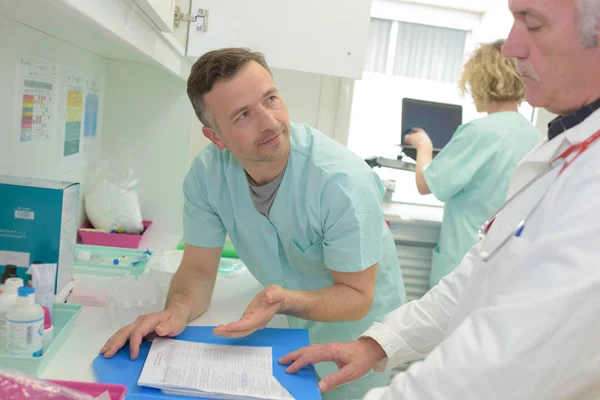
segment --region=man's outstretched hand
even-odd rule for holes
[[[276,285],[272,285],[267,287],[256,296],[246,309],[239,321],[217,326],[213,332],[216,335],[233,338],[244,337],[249,335],[258,330],[263,329],[282,308],[285,300],[286,290]]]

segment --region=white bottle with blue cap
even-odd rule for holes
[[[3,287],[4,291],[0,296],[0,355],[1,355],[7,352],[7,330],[6,313],[8,310],[16,305],[18,288],[23,286],[23,279],[14,277],[6,280]]]
[[[8,337],[7,344],[8,354],[16,356],[35,357],[41,357],[43,353],[44,312],[41,306],[35,303],[35,289],[31,287],[20,287],[18,291],[17,304],[9,309],[6,314],[7,328]]]

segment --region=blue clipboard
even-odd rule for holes
[[[314,367],[309,366],[292,375],[285,372],[286,366],[279,365],[278,360],[288,353],[310,344],[308,331],[303,329],[283,329],[267,328],[256,332],[244,338],[232,339],[217,336],[212,333],[214,327],[206,326],[189,327],[174,339],[197,342],[226,345],[259,346],[265,346],[272,347],[273,361],[273,373],[275,377],[296,399],[307,400],[313,400],[322,399],[318,384],[318,379]],[[134,361],[130,359],[128,346],[124,346],[112,359],[105,359],[101,354],[94,359],[93,364],[100,381],[104,383],[121,384],[129,387],[125,400],[189,400],[193,397],[163,394],[159,389],[138,386],[137,383],[152,343],[146,340],[141,347],[138,359]]]

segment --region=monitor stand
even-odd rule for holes
[[[405,156],[411,158],[411,159],[416,161],[417,155],[417,150],[413,148],[402,148],[402,153],[396,157],[398,158],[396,159],[400,160]]]
[[[384,167],[394,169],[409,171],[415,171],[415,164],[402,161],[399,159],[390,159],[382,157],[373,157],[365,160],[368,165],[372,168],[379,167]]]

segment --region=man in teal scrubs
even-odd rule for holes
[[[101,351],[109,358],[129,339],[132,357],[136,357],[142,337],[155,333],[161,336],[172,336],[181,332],[187,323],[205,312],[209,304],[218,268],[222,248],[228,234],[238,254],[250,271],[265,288],[250,304],[240,320],[216,328],[214,334],[231,337],[245,336],[266,326],[275,314],[287,314],[290,328],[308,328],[312,344],[354,340],[371,325],[405,302],[405,293],[393,239],[383,217],[382,200],[384,189],[377,175],[357,156],[310,126],[290,123],[286,106],[277,90],[269,69],[262,55],[243,49],[224,49],[205,54],[195,63],[188,81],[188,93],[197,115],[204,125],[203,133],[212,143],[197,156],[184,182],[184,233],[185,247],[183,260],[172,282],[164,312],[144,316],[115,334]],[[372,387],[388,385],[387,375],[373,374],[328,394],[327,399],[359,399]],[[322,377],[338,370],[334,363],[324,363],[316,366],[318,374]]]

